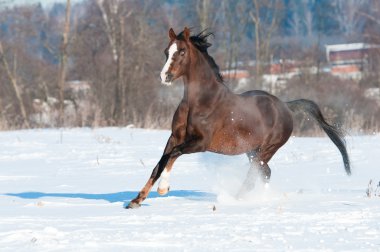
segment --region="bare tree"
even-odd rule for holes
[[[197,0],[196,6],[196,10],[198,17],[200,25],[201,30],[204,30],[208,28],[214,28],[215,25],[218,18],[219,9],[221,5],[219,1],[211,0]]]
[[[0,55],[2,63],[6,71],[7,75],[10,80],[17,99],[20,109],[23,120],[23,124],[28,128],[30,127],[29,122],[27,116],[25,105],[23,99],[21,95],[21,90],[17,81],[17,77],[12,71],[4,53],[2,42],[0,40]]]
[[[374,42],[376,43],[380,43],[380,2],[375,0],[370,0],[367,4],[367,8],[363,8],[363,10],[358,10],[358,14],[366,20],[366,22],[363,37],[368,41]]]
[[[349,38],[353,36],[356,36],[361,33],[364,25],[363,18],[359,13],[366,1],[362,0],[337,0],[337,10],[339,14],[336,18],[339,24],[344,35]]]
[[[301,16],[299,12],[295,11],[294,12],[290,20],[290,23],[291,29],[293,32],[294,36],[298,38],[302,36],[303,35],[303,31],[304,21],[303,21]]]
[[[126,84],[124,78],[125,58],[124,60],[125,50],[125,19],[132,14],[132,10],[127,11],[126,4],[125,2],[118,0],[112,0],[108,1],[100,0],[95,0],[102,14],[102,16],[105,26],[105,31],[111,47],[114,63],[116,66],[116,73],[117,79],[114,88],[114,96],[115,100],[112,109],[114,123],[125,123],[125,99],[126,101],[125,92],[125,88]]]
[[[239,61],[248,60],[252,54],[243,49],[242,44],[246,36],[246,32],[250,22],[250,18],[247,11],[248,7],[248,1],[237,1],[239,2],[224,0],[221,4],[221,9],[217,10],[223,14],[219,22],[223,30],[220,32],[222,39],[219,40],[223,41],[219,45],[222,57],[224,60],[224,66],[230,72],[236,70]],[[228,82],[234,82],[231,78]],[[230,75],[231,77],[234,75]]]
[[[1,61],[8,77],[12,85],[12,87],[16,96],[17,102],[18,102],[21,113],[23,120],[23,124],[28,128],[30,127],[29,122],[27,117],[26,108],[21,94],[21,90],[17,81],[17,78],[16,71],[12,71],[9,64],[5,54],[4,53],[3,44],[1,40],[0,41],[0,55]],[[0,5],[7,4],[11,3],[10,2],[10,1],[0,1]],[[0,119],[4,118],[3,117],[3,111],[1,108],[0,115]],[[0,100],[0,109],[1,107],[1,98]]]
[[[375,0],[369,0],[364,7],[360,10],[358,10],[358,15],[365,19],[365,26],[363,34],[362,32],[363,40],[368,43],[379,45],[380,43],[380,2]],[[368,66],[369,72],[367,77],[363,82],[362,80],[362,85],[369,87],[374,86],[380,87],[380,49],[376,48],[367,56]]]
[[[255,41],[256,63],[256,77],[260,76],[262,73],[262,64],[268,61],[270,56],[270,51],[271,39],[277,25],[279,12],[281,7],[281,3],[280,0],[271,0],[267,1],[261,0],[253,0],[253,10],[250,11],[249,14],[253,22],[255,30]]]
[[[64,89],[66,77],[67,67],[67,62],[68,54],[67,49],[69,41],[70,24],[71,12],[71,5],[70,0],[67,0],[66,5],[66,11],[64,29],[60,51],[60,61],[59,82],[58,84],[59,88],[59,124],[60,126],[64,126]]]

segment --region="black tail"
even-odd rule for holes
[[[344,138],[341,130],[327,123],[324,118],[317,104],[310,100],[302,99],[292,101],[286,103],[292,112],[302,112],[306,113],[317,121],[318,124],[338,148],[342,156],[345,168],[347,175],[351,174],[350,164],[349,157],[347,152]]]

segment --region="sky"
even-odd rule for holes
[[[18,5],[27,4],[34,4],[40,2],[41,2],[43,6],[48,6],[57,2],[61,2],[64,3],[67,1],[65,0],[16,0],[10,1],[12,0],[8,1],[12,4],[20,4]],[[71,0],[72,3],[76,3],[81,1],[83,0]]]

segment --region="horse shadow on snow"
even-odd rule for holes
[[[107,201],[111,203],[120,202],[127,202],[133,199],[138,193],[138,191],[127,191],[123,192],[107,193],[102,194],[84,193],[55,193],[33,192],[11,193],[7,193],[3,195],[17,197],[24,199],[38,199],[46,197],[65,198],[76,198],[90,200],[103,200]],[[214,194],[200,191],[190,190],[175,190],[170,192],[164,196],[159,195],[157,192],[151,192],[148,199],[173,197],[184,198],[191,200],[199,201],[203,201],[214,200],[217,196]]]

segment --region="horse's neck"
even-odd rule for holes
[[[203,58],[198,58],[199,62],[196,62],[199,64],[194,64],[190,67],[188,73],[184,77],[184,100],[186,100],[190,106],[194,106],[203,105],[211,102],[218,97],[220,97],[220,94],[224,92],[228,92],[228,90],[223,84],[218,82],[216,78],[215,74],[209,65],[203,57],[204,56],[198,55]]]

